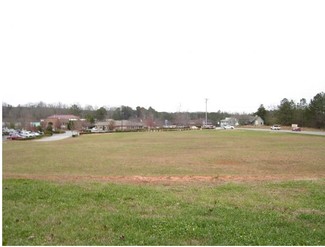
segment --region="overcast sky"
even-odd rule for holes
[[[193,1],[189,0],[181,1],[173,0],[149,1],[85,1],[81,0],[29,1],[0,1],[0,73],[2,102],[14,105],[39,102],[90,105],[97,107],[127,105],[133,108],[137,106],[152,107],[159,111],[205,111],[205,98],[208,98],[208,111],[253,112],[262,104],[266,107],[278,105],[284,97],[298,101],[304,97],[309,102],[316,94],[325,90],[325,1],[274,1]]]

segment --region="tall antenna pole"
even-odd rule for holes
[[[207,125],[208,124],[207,119],[207,103],[208,99],[206,97],[205,101],[206,105],[206,109],[205,120],[205,125]]]

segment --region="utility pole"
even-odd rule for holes
[[[206,126],[208,122],[207,121],[207,103],[208,99],[206,97],[205,101],[206,105],[206,109],[205,120],[205,124]]]
[[[123,104],[120,109],[121,123],[121,131],[123,131],[123,115],[124,117],[123,110]]]

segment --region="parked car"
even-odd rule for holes
[[[280,125],[273,125],[271,128],[271,130],[281,130],[281,129]]]
[[[11,134],[8,138],[7,136],[7,139],[14,140],[19,140],[27,138],[23,136],[21,136],[21,135],[17,133],[15,133]]]
[[[213,125],[204,125],[203,124],[202,129],[214,129],[217,127]]]
[[[35,136],[29,131],[21,130],[23,131],[19,131],[21,132],[19,134],[23,137],[28,138],[32,138]]]
[[[230,129],[234,129],[234,126],[229,125],[225,125],[224,127],[223,125],[223,129],[227,129],[225,130]]]

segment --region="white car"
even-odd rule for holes
[[[34,136],[28,131],[27,131],[22,130],[22,132],[21,130],[19,134],[23,137],[26,138],[31,138]]]
[[[271,130],[281,130],[281,129],[280,125],[273,125],[271,128]]]
[[[234,129],[234,126],[229,125],[225,125],[224,127],[223,125],[223,129],[227,129],[225,130],[230,129]]]

